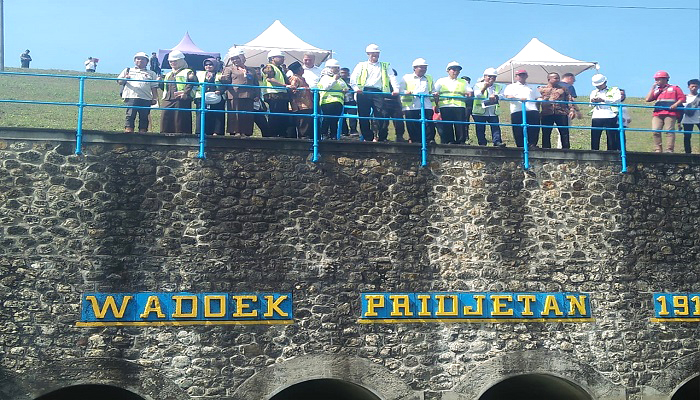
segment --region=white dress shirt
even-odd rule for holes
[[[374,88],[381,91],[383,88],[381,66],[381,62],[371,63],[368,61],[357,63],[352,73],[350,79],[353,90],[364,90],[364,88]],[[387,62],[387,73],[389,76],[390,83],[393,90],[398,90],[399,86],[398,81],[393,73],[391,66]],[[357,82],[364,66],[367,71],[367,75],[363,88],[358,87]]]
[[[505,97],[512,97],[516,99],[536,100],[539,96],[539,91],[534,90],[526,84],[518,82],[507,85],[503,93]],[[522,109],[522,102],[514,101],[509,101],[510,109],[510,113],[520,112]],[[526,102],[526,111],[538,111],[537,103],[533,102]]]
[[[619,103],[621,100],[621,91],[615,87],[607,87],[603,90],[595,89],[590,93],[590,100],[597,99],[595,98],[604,100],[604,103],[596,103],[599,104],[604,104]],[[609,106],[605,105],[597,105],[593,107],[592,118],[612,118],[617,117],[617,113]]]
[[[417,76],[413,73],[404,75],[400,83],[400,92],[404,93],[407,89],[407,82],[413,82],[413,90],[411,93],[415,95],[420,94],[426,94],[424,101],[424,109],[433,109],[432,97],[428,87],[428,80],[426,76],[420,77]],[[421,101],[419,96],[414,96],[412,104],[409,107],[401,105],[403,110],[420,110],[421,106]]]

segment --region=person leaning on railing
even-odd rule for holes
[[[168,110],[163,110],[161,118],[161,133],[192,133],[192,116],[191,112],[193,83],[197,83],[197,78],[193,70],[189,69],[188,65],[182,52],[178,50],[174,50],[168,54],[169,65],[173,70],[165,75],[163,84],[163,94],[161,104],[161,108],[168,108]]]
[[[118,75],[117,82],[121,87],[121,94],[126,106],[140,108],[127,108],[124,132],[129,133],[134,133],[136,115],[138,114],[139,120],[138,132],[143,133],[148,132],[149,122],[150,106],[157,104],[158,92],[157,94],[158,83],[154,82],[157,78],[155,73],[146,69],[148,62],[148,55],[143,52],[135,53],[134,60],[135,67],[126,68]]]
[[[597,74],[592,77],[592,84],[595,88],[590,95],[590,102],[596,104],[593,108],[592,112],[591,129],[591,150],[599,150],[602,131],[606,131],[607,150],[620,150],[621,148],[618,126],[618,112],[617,108],[613,108],[606,104],[620,103],[622,98],[622,92],[616,87],[607,87],[607,77],[601,74]]]
[[[670,132],[675,126],[676,122],[680,115],[677,109],[685,100],[685,96],[681,89],[677,86],[668,84],[670,76],[666,71],[658,71],[654,76],[655,82],[646,97],[647,102],[656,101],[652,119],[652,128],[655,147],[654,152],[662,152],[662,146],[661,131],[667,131],[666,134],[667,139],[665,152],[673,152],[675,143],[675,133]]]
[[[569,126],[569,118],[575,118],[577,109],[574,104],[558,103],[561,102],[570,102],[574,101],[568,89],[560,85],[560,77],[558,73],[553,72],[547,75],[548,85],[539,87],[540,99],[545,101],[541,103],[541,109],[540,114],[541,118],[542,144],[542,148],[551,148],[551,133],[555,124],[559,132],[562,148],[566,149],[570,148]]]
[[[681,123],[682,123],[683,129],[686,133],[684,133],[684,147],[685,153],[691,153],[691,139],[694,124],[700,129],[700,110],[696,110],[700,107],[700,97],[698,94],[698,90],[700,86],[700,80],[696,79],[691,79],[688,83],[688,88],[690,92],[686,97],[685,107]]]

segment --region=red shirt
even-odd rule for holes
[[[679,86],[671,85],[666,85],[663,87],[659,87],[652,93],[652,101],[664,102],[658,106],[668,107],[680,100],[684,102],[685,100],[685,95]],[[673,116],[680,117],[680,112],[674,110],[660,109],[655,109],[652,116]]]

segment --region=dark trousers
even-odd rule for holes
[[[268,124],[268,135],[275,137],[287,137],[288,135],[287,129],[289,125],[289,115],[269,115]],[[288,99],[270,98],[265,99],[268,105],[270,113],[289,113],[289,103]]]
[[[254,114],[244,113],[228,113],[227,127],[226,131],[231,134],[242,134],[246,136],[252,136],[253,132],[254,118]],[[243,111],[250,112],[254,110],[253,105],[255,101],[251,98],[232,98],[228,100],[228,111]]]
[[[151,102],[150,100],[135,98],[128,98],[124,100],[126,106],[131,107],[149,107],[147,108],[126,108],[125,128],[134,128],[136,116],[138,113],[139,122],[138,129],[140,130],[147,131],[149,124],[149,117]]]
[[[266,116],[265,111],[258,110],[254,110],[253,118],[254,124],[260,129],[262,137],[271,137],[268,121]]]
[[[325,139],[335,139],[337,135],[339,116],[342,114],[343,104],[339,102],[334,102],[321,105],[323,116],[320,135]]]
[[[562,148],[566,149],[570,149],[570,141],[569,128],[564,128],[561,126],[568,126],[569,120],[568,115],[556,115],[554,114],[550,115],[541,115],[541,125],[548,125],[549,127],[541,127],[542,135],[542,148],[551,148],[551,133],[554,125],[556,125],[561,138]]]
[[[407,110],[403,112],[406,120],[405,122],[409,137],[412,143],[422,143],[422,126],[421,122],[413,121],[407,121],[410,119],[421,119],[421,110]],[[435,125],[432,121],[433,113],[433,109],[425,109],[426,129],[426,141],[431,142],[435,140]]]
[[[449,122],[466,122],[466,108],[462,107],[440,107],[440,112],[443,123],[438,122],[441,126],[440,135],[442,144],[465,144],[468,138],[466,134],[467,130],[466,124],[460,123],[455,124]]]
[[[385,96],[377,89],[366,88],[364,92],[357,94],[357,99],[358,115],[361,117],[369,117],[371,112],[376,118],[386,118],[387,114],[385,107]],[[361,118],[359,123],[362,136],[365,141],[372,141],[374,138],[374,133],[371,129],[370,120]],[[388,120],[377,120],[376,123],[378,131],[378,141],[386,141],[388,134]]]
[[[490,128],[493,143],[498,144],[502,143],[501,131],[499,123],[499,116],[490,116],[472,115],[472,119],[479,124],[475,124],[475,130],[477,138],[478,144],[482,146],[487,145],[487,141],[485,135],[486,127],[485,123],[487,123]]]
[[[517,147],[524,147],[523,127],[515,124],[523,124],[522,112],[519,111],[511,114],[511,123],[516,126],[512,127],[514,139]],[[536,146],[539,140],[539,127],[527,126],[528,144],[530,146]],[[526,111],[526,120],[527,124],[540,125],[540,116],[539,111]]]
[[[389,115],[388,116],[392,118],[400,118],[391,121],[394,127],[397,141],[404,141],[405,125],[403,119],[403,115],[400,101],[398,96],[385,97],[386,105],[386,109]]]
[[[220,134],[224,134],[225,113],[221,112],[205,112],[205,134],[210,135],[215,133]],[[213,110],[224,111],[226,102],[227,101],[223,100],[216,104],[205,105],[207,110]],[[199,135],[201,126],[201,112],[196,112],[196,121],[195,132]],[[196,109],[200,109],[201,105],[201,99],[199,98],[195,100]]]
[[[297,138],[302,138],[313,139],[313,130],[312,128],[314,119],[311,116],[314,110],[308,109],[304,110],[299,110],[294,112],[295,116],[293,117],[296,130],[297,134]]]
[[[684,143],[685,153],[690,153],[692,152],[691,141],[692,133],[684,133]],[[683,130],[686,132],[692,132],[693,130],[693,124],[683,124]],[[697,126],[700,131],[700,124],[695,124]]]
[[[591,150],[599,150],[600,146],[600,140],[603,130],[606,130],[607,144],[607,150],[620,150],[620,144],[619,133],[617,129],[618,125],[618,117],[613,117],[611,118],[593,118],[591,121]]]
[[[356,133],[357,131],[358,120],[355,118],[346,118],[343,120],[342,133],[343,135],[347,135],[351,133]],[[345,111],[346,114],[350,114],[357,115],[357,108],[346,108]],[[354,101],[344,103],[350,106],[356,106],[356,101]]]

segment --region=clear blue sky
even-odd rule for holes
[[[382,47],[381,61],[390,61],[399,74],[409,73],[412,59],[423,56],[430,63],[429,72],[437,78],[444,75],[444,66],[455,59],[464,66],[464,74],[477,78],[489,66],[496,67],[518,52],[534,36],[563,54],[585,61],[598,61],[610,84],[626,88],[630,96],[644,96],[652,84],[654,72],[663,68],[671,74],[671,82],[686,88],[687,79],[700,77],[700,0],[588,0],[521,0],[541,5],[513,4],[484,0],[417,1],[413,0],[391,1],[363,0],[327,2],[323,1],[233,1],[223,0],[175,1],[27,0],[4,0],[5,16],[5,66],[18,68],[20,52],[30,48],[33,59],[32,68],[82,70],[84,61],[89,55],[100,58],[98,72],[115,73],[132,64],[132,55],[138,51],[150,52],[175,46],[187,30],[198,46],[204,50],[225,53],[230,46],[250,41],[277,19],[308,43],[324,49],[332,49],[341,63],[351,68],[359,61],[365,60],[364,47],[371,42]],[[689,8],[693,10],[665,10],[548,6],[541,3]],[[587,71],[579,75],[576,87],[580,94],[590,93],[590,78],[594,72]],[[307,13],[306,17],[295,16],[301,11]]]

